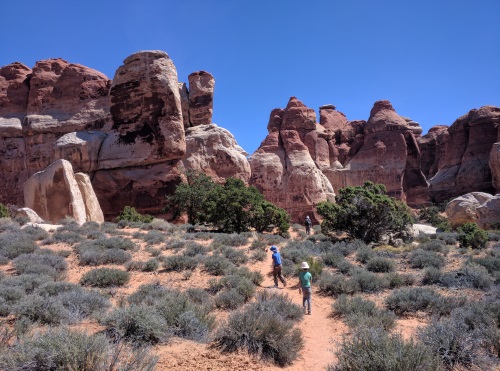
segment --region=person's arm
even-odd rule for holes
[[[298,285],[299,289],[299,293],[302,293],[301,283],[300,276],[299,277],[299,284]]]

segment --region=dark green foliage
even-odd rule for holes
[[[240,350],[244,350],[265,360],[271,360],[281,367],[291,364],[297,357],[303,346],[301,331],[293,328],[293,321],[289,317],[290,309],[284,311],[272,310],[276,306],[281,309],[290,308],[293,304],[287,303],[272,296],[261,296],[258,302],[250,304],[243,309],[231,314],[227,322],[222,325],[214,336],[213,346],[224,352],[236,352]]]
[[[37,248],[36,243],[27,235],[23,233],[15,232],[6,232],[0,235],[0,255],[1,255],[10,259],[13,259],[20,255],[25,254],[33,253]]]
[[[400,334],[389,334],[380,329],[364,328],[360,328],[360,330],[355,332],[351,337],[345,337],[341,345],[340,349],[335,353],[338,360],[337,364],[328,366],[327,371],[360,371],[373,370],[396,371],[435,371],[440,369],[438,360],[427,347],[412,340],[405,342]]]
[[[317,208],[320,215],[324,218],[321,227],[322,233],[328,235],[337,230],[345,231],[352,238],[358,238],[367,243],[380,240],[381,236],[385,233],[390,232],[400,233],[404,231],[408,224],[411,224],[412,218],[408,207],[403,203],[387,196],[385,186],[381,184],[375,184],[371,182],[366,182],[363,186],[341,188],[336,198],[336,203],[326,201],[319,204]]]
[[[130,276],[128,272],[122,270],[109,268],[98,268],[88,272],[84,274],[80,280],[81,284],[86,286],[99,287],[122,286],[128,282],[130,278]]]
[[[9,210],[4,204],[0,203],[0,218],[8,218],[10,217],[10,213]]]
[[[457,229],[459,233],[458,240],[461,247],[469,247],[473,249],[481,249],[485,247],[488,240],[488,233],[484,230],[478,227],[477,224],[469,222]]]
[[[38,333],[31,337],[26,337],[7,347],[0,348],[0,370],[25,370],[29,371],[40,370],[87,370],[91,371],[104,370],[123,370],[152,371],[156,365],[157,357],[151,355],[147,349],[139,348],[133,350],[120,344],[112,344],[107,341],[104,335],[89,335],[85,332],[72,331],[64,328],[57,328]]]
[[[287,232],[289,225],[289,215],[282,209],[265,200],[255,187],[247,187],[241,179],[228,178],[224,185],[215,184],[209,177],[203,174],[194,172],[186,172],[187,183],[182,183],[177,186],[175,193],[167,198],[169,210],[173,210],[175,215],[186,213],[188,217],[188,222],[193,225],[200,224],[207,222],[211,224],[221,231],[228,233],[240,233],[246,231],[250,228],[255,228],[258,232],[262,232],[270,225],[276,226],[282,234]]]
[[[393,261],[386,258],[380,257],[375,257],[371,259],[367,262],[366,268],[367,270],[373,272],[390,272],[394,271],[395,267],[395,265]]]
[[[14,259],[13,262],[14,267],[19,274],[31,273],[36,274],[44,274],[52,277],[55,279],[61,279],[68,267],[68,265],[64,258],[56,255],[44,254],[23,254]]]
[[[149,215],[144,215],[137,212],[135,208],[129,206],[125,206],[121,213],[119,215],[116,219],[116,222],[124,221],[127,222],[150,223],[153,219],[153,216]]]
[[[429,267],[441,268],[444,264],[444,259],[441,255],[437,253],[432,251],[428,251],[420,249],[412,251],[409,255],[408,259],[412,268],[416,268],[421,269]]]
[[[429,207],[425,207],[420,210],[419,217],[420,220],[430,223],[433,226],[439,228],[444,231],[448,231],[451,230],[447,218],[440,215],[442,211],[439,207],[435,206],[431,206]]]

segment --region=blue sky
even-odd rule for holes
[[[128,55],[141,50],[161,49],[167,52],[176,65],[180,81],[186,81],[191,72],[205,70],[213,74],[216,80],[214,100],[214,122],[232,132],[241,146],[251,155],[267,134],[267,124],[272,108],[285,107],[290,96],[296,96],[318,113],[319,106],[332,103],[351,120],[367,119],[374,102],[381,99],[389,99],[398,113],[419,122],[426,132],[435,124],[451,125],[455,119],[472,109],[485,105],[500,105],[500,0],[388,0],[312,0],[306,1],[291,0],[243,1],[217,0],[66,1],[41,1],[27,0],[20,2],[2,0],[0,4],[2,19],[0,23],[0,67],[18,60],[32,68],[37,60],[60,57],[70,62],[82,64],[103,72],[110,78]]]

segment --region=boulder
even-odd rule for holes
[[[471,193],[465,194],[452,200],[446,205],[445,212],[452,227],[454,228],[462,225],[468,222],[472,222],[480,224],[477,209],[494,197],[490,194],[481,192],[473,192]],[[487,214],[486,211],[483,213]]]
[[[498,228],[500,221],[500,194],[497,194],[478,207],[476,209],[478,220],[478,225],[482,228],[487,229],[494,228],[492,227]]]
[[[213,98],[215,81],[212,75],[205,71],[199,71],[190,74],[188,78],[189,84],[189,118],[191,126],[208,125],[212,123],[213,105]]]
[[[83,173],[76,173],[74,176],[82,196],[85,207],[86,217],[86,221],[91,221],[99,223],[104,223],[104,216],[102,211],[98,200],[94,192],[90,179],[88,175]]]
[[[82,224],[87,221],[84,200],[74,176],[72,167],[70,162],[65,160],[57,160],[44,170],[36,173],[28,179],[24,185],[24,193],[25,205],[36,212],[43,219],[54,223],[68,216],[74,218],[77,223]]]
[[[36,224],[44,223],[44,220],[33,210],[29,208],[23,207],[25,208],[20,208],[16,210],[15,214],[15,218],[27,218],[29,223],[38,223]]]
[[[217,183],[224,183],[227,178],[231,177],[241,179],[247,184],[250,178],[251,172],[250,166],[247,159],[248,154],[239,146],[231,133],[225,129],[221,128],[214,124],[208,125],[201,125],[186,129],[186,154],[182,160],[183,164],[186,169],[204,173],[209,176]]]

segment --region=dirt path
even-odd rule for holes
[[[292,366],[286,367],[286,370],[300,371],[305,370],[324,370],[328,364],[334,362],[334,354],[331,352],[337,348],[337,342],[341,341],[342,335],[348,332],[348,328],[343,322],[330,318],[331,306],[334,300],[330,297],[320,296],[313,282],[312,309],[312,315],[305,315],[303,320],[298,325],[302,332],[304,341],[304,348],[299,357]],[[302,296],[298,291],[298,278],[294,277],[287,277],[287,287],[283,288],[280,281],[279,288],[270,288],[274,285],[273,276],[268,274],[271,270],[271,258],[269,253],[268,258],[263,262],[256,264],[253,269],[260,271],[264,277],[261,290],[277,290],[288,294],[296,304],[302,306]]]

